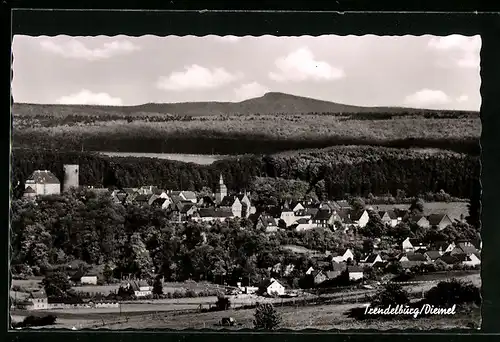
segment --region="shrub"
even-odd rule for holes
[[[254,318],[254,326],[256,329],[260,329],[273,330],[279,327],[281,323],[281,317],[272,304],[268,303],[263,304],[258,304],[255,311]]]
[[[173,294],[170,292],[169,291],[166,295],[166,296],[168,299],[172,299],[173,298]]]
[[[425,301],[431,305],[440,306],[451,306],[455,304],[472,304],[481,305],[481,299],[479,288],[470,283],[466,283],[455,279],[450,279],[452,280],[439,282],[438,285],[430,289],[425,295]]]
[[[182,298],[184,297],[182,292],[177,290],[175,290],[172,295],[172,298]]]
[[[51,325],[55,324],[57,317],[53,315],[46,315],[48,316],[41,317],[29,316],[27,317],[21,322],[13,325],[13,327],[27,327],[44,326]]]
[[[218,301],[217,299],[216,306],[217,310],[221,311],[228,310],[230,307],[231,303],[229,298],[224,296],[218,296]]]
[[[185,292],[185,297],[190,298],[198,297],[197,293],[194,290],[190,289]]]
[[[396,284],[387,284],[384,289],[376,294],[372,301],[371,305],[375,307],[388,307],[389,305],[394,306],[400,304],[409,304],[409,296],[407,292],[400,285]]]

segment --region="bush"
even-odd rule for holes
[[[230,300],[228,297],[222,296],[218,296],[218,299],[216,303],[216,307],[218,311],[222,311],[227,310],[229,309],[231,305]]]
[[[383,307],[394,306],[400,304],[404,305],[410,302],[408,293],[401,286],[397,284],[387,284],[383,290],[376,294],[372,301],[371,306],[376,307]]]
[[[14,328],[19,327],[30,327],[43,326],[54,325],[56,321],[57,317],[53,315],[49,315],[41,317],[29,316],[27,317],[21,322],[13,325]]]
[[[190,298],[198,297],[197,293],[194,290],[190,289],[185,292],[185,297]]]
[[[425,295],[425,301],[429,304],[439,306],[449,307],[455,304],[459,305],[462,304],[472,304],[481,305],[481,299],[479,288],[470,283],[463,282],[456,279],[454,279],[447,281],[442,281],[436,286],[430,289]]]
[[[177,290],[175,290],[172,295],[172,298],[183,298],[184,296],[182,292]]]
[[[254,316],[255,318],[254,322],[254,326],[256,329],[260,329],[273,330],[278,328],[281,323],[281,317],[272,304],[268,303],[263,304],[259,304],[256,308]]]

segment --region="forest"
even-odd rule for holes
[[[63,116],[40,115],[13,115],[13,141],[15,147],[38,147],[71,151],[91,151],[213,154],[271,153],[308,148],[322,148],[339,145],[365,145],[401,148],[436,148],[471,154],[479,155],[480,118],[476,113],[459,112],[443,113],[425,113],[419,115],[384,113],[333,114],[329,113],[259,115],[255,114],[243,116],[231,115],[204,116],[152,115],[147,116],[135,114],[129,116],[117,112],[106,115],[81,115],[71,114]]]
[[[119,187],[134,187],[146,185],[155,185],[163,189],[191,190],[200,191],[204,186],[214,190],[222,173],[226,184],[231,191],[249,190],[256,177],[279,178],[304,181],[309,185],[310,189],[329,199],[345,198],[346,194],[357,196],[396,194],[398,190],[402,190],[410,197],[429,192],[437,193],[441,190],[454,197],[471,199],[479,190],[480,161],[478,156],[441,151],[412,151],[378,147],[356,146],[345,147],[339,146],[320,150],[310,150],[280,153],[269,155],[246,155],[225,158],[210,165],[200,165],[169,160],[127,157],[121,158],[104,156],[96,153],[66,152],[37,149],[14,149],[12,160],[12,172],[14,188],[14,196],[19,197],[24,189],[24,182],[36,169],[51,170],[59,179],[63,179],[63,164],[76,163],[80,164],[80,184],[90,186]]]

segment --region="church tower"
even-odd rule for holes
[[[215,196],[216,202],[217,203],[221,203],[222,199],[227,196],[227,188],[223,180],[222,174],[221,173],[219,183],[217,187]]]

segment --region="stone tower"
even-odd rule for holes
[[[71,188],[75,188],[79,187],[79,165],[70,165],[66,164],[65,166],[64,164],[64,176],[63,191],[67,191]]]
[[[222,174],[221,173],[219,183],[217,187],[215,196],[216,202],[216,203],[220,203],[221,202],[223,198],[227,196],[227,188],[223,180]]]

